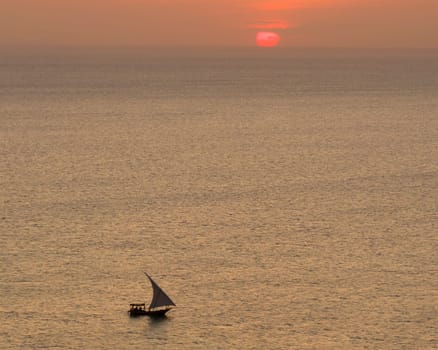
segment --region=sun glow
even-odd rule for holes
[[[280,40],[280,36],[276,33],[272,32],[258,32],[256,36],[256,42],[259,47],[274,47],[278,45]]]

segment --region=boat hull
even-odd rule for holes
[[[165,317],[167,312],[171,309],[164,309],[164,310],[149,311],[146,315],[150,317]]]
[[[136,317],[143,316],[147,315],[147,311],[143,310],[130,310],[129,313],[130,317]]]
[[[151,310],[130,310],[129,313],[131,317],[147,316],[152,317],[162,317],[166,316],[166,313],[172,309],[168,308],[170,309]]]

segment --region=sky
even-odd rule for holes
[[[216,46],[255,46],[257,31],[273,31],[281,37],[280,45],[286,47],[315,47],[438,48],[438,0],[1,0],[0,21],[0,46]]]

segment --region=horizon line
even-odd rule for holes
[[[302,45],[298,46],[288,45],[289,46],[280,45],[268,48],[260,47],[253,45],[187,45],[183,44],[179,45],[149,45],[145,44],[115,45],[106,45],[98,44],[96,45],[84,44],[28,44],[22,45],[0,44],[0,50],[5,49],[167,49],[248,49],[256,49],[262,51],[274,51],[286,49],[308,49],[359,50],[438,50],[438,46],[436,47],[399,46],[338,46]]]

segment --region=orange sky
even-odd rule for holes
[[[282,46],[366,47],[438,47],[438,0],[1,0],[0,19],[0,46],[45,45],[100,45],[111,46],[128,45],[173,46],[177,45],[228,46],[253,46],[257,30],[273,30],[280,34]]]

